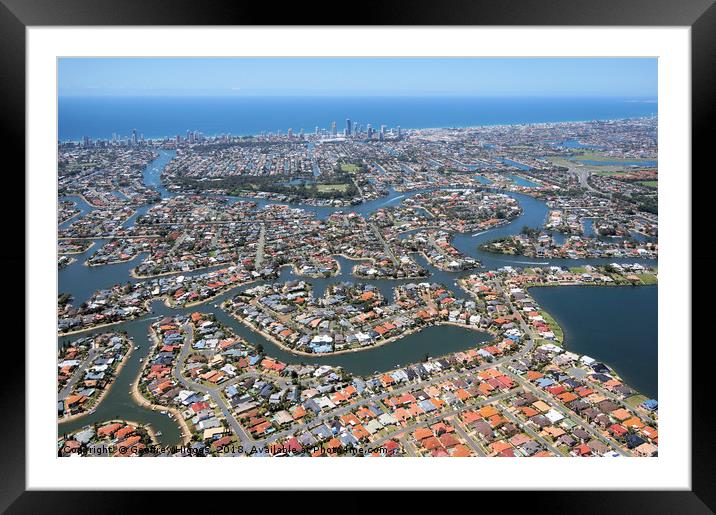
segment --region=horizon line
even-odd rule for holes
[[[635,99],[657,101],[659,96],[649,95],[617,94],[612,95],[604,94],[478,94],[456,93],[436,93],[426,92],[424,93],[390,93],[368,94],[363,93],[349,94],[300,94],[294,93],[278,94],[264,93],[230,94],[187,93],[156,94],[152,93],[142,94],[58,94],[57,99],[68,98],[187,98],[326,98],[397,98],[401,97],[412,98],[433,98],[437,97],[452,98],[578,98],[588,98]]]

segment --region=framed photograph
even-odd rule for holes
[[[711,3],[573,2],[406,6],[360,13],[353,26],[316,25],[303,12],[259,13],[226,3],[208,9],[187,2],[130,4],[1,0],[2,98],[6,155],[23,155],[8,191],[25,191],[25,245],[8,245],[6,271],[25,268],[25,354],[11,346],[4,390],[11,419],[4,425],[2,508],[12,513],[75,511],[79,504],[125,513],[141,506],[122,490],[403,490],[529,491],[514,502],[580,512],[710,513],[714,506],[710,390],[706,381],[713,354],[700,332],[709,302],[692,298],[692,275],[707,292],[712,259],[692,260],[692,233],[709,216],[707,200],[692,199],[692,162],[707,167],[707,131],[713,118],[715,9]],[[6,298],[6,313],[18,312],[15,296]]]

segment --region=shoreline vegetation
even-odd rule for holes
[[[648,284],[616,284],[610,283],[600,284],[580,283],[576,283],[554,284],[556,283],[540,284],[530,284],[524,285],[525,292],[535,288],[549,288],[562,286],[571,287],[577,286],[580,287],[629,287],[629,286],[638,288],[645,287],[658,287],[658,283]],[[568,351],[569,351],[569,345],[564,330],[554,317],[541,306],[539,310],[542,315],[555,334],[555,336],[560,335],[559,341],[554,343]],[[620,374],[614,369],[612,365],[605,363],[611,372],[611,375],[621,382],[624,382]],[[641,395],[638,391],[637,395]]]

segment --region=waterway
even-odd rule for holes
[[[188,127],[209,136],[222,134],[253,135],[265,132],[285,131],[290,127],[297,131],[303,128],[309,131],[316,125],[326,129],[334,120],[342,120],[347,116],[363,125],[411,128],[442,127],[458,127],[593,120],[610,120],[657,115],[658,103],[628,101],[636,99],[617,97],[601,98],[573,97],[521,97],[403,96],[342,96],[338,97],[288,96],[189,96],[96,96],[92,97],[62,96],[58,97],[58,139],[80,141],[84,138],[111,138],[113,132],[125,139],[135,127],[147,138],[163,138],[169,135],[184,134]]]
[[[518,169],[521,170],[526,171],[531,170],[529,166],[519,162],[509,159],[504,158],[500,160],[503,163]]]
[[[112,330],[125,330],[139,348],[132,351],[110,390],[94,412],[73,420],[58,425],[58,435],[72,432],[84,426],[102,422],[113,419],[124,419],[135,422],[151,425],[154,430],[163,433],[159,438],[160,442],[170,445],[177,444],[181,441],[181,433],[177,423],[166,414],[143,407],[135,403],[130,394],[131,384],[136,381],[139,372],[150,350],[148,331],[151,321],[146,318],[128,322],[108,328],[101,328],[81,334],[82,337]],[[59,339],[60,345],[73,340],[79,336],[67,336]]]
[[[540,186],[540,185],[532,181],[526,179],[522,177],[514,175],[509,176],[515,184],[519,186],[530,188],[535,188]]]
[[[170,192],[165,187],[161,180],[161,173],[167,164],[173,159],[176,154],[176,150],[163,149],[158,150],[159,156],[146,167],[143,173],[143,181],[146,186],[151,187],[157,190],[163,198],[170,196]]]
[[[648,397],[657,398],[658,392],[658,290],[657,286],[592,287],[588,286],[566,286],[562,287],[538,287],[530,289],[530,293],[537,303],[553,316],[564,332],[564,349],[580,354],[585,354],[605,363],[614,369],[626,383]]]
[[[473,347],[490,339],[490,335],[455,326],[433,326],[383,346],[353,353],[321,357],[298,356],[287,352],[215,307],[241,290],[257,285],[253,283],[226,293],[210,302],[193,308],[170,309],[161,302],[152,303],[153,313],[141,319],[82,334],[111,330],[126,330],[140,348],[133,351],[110,392],[93,413],[58,426],[59,434],[73,431],[85,425],[114,418],[121,418],[149,424],[162,433],[160,441],[167,444],[177,443],[180,438],[179,427],[167,415],[138,406],[130,397],[129,390],[150,350],[148,330],[155,317],[197,311],[212,311],[217,318],[253,345],[261,344],[269,355],[287,363],[316,363],[340,366],[351,373],[363,375],[390,370],[402,365],[421,361],[425,355],[438,356]],[[618,306],[620,288],[590,288],[584,300],[571,288],[552,288],[548,292],[564,292],[565,300],[544,306],[562,325],[565,330],[567,347],[576,352],[584,352],[613,366],[628,383],[652,396],[656,395],[655,383],[642,379],[656,373],[656,336],[645,331],[643,340],[636,340],[630,332],[623,333],[620,323],[605,322],[604,314],[598,310]],[[468,234],[455,234],[453,244],[458,250],[478,260],[483,269],[496,269],[506,266],[580,266],[618,261],[634,262],[636,260],[600,259],[573,260],[565,259],[532,260],[528,258],[488,253],[480,250],[478,246],[493,239],[519,233],[524,226],[541,227],[545,222],[548,209],[544,202],[524,194],[508,193],[522,205],[523,213],[517,219],[484,232]],[[98,267],[86,267],[83,262],[107,240],[98,239],[88,252],[78,255],[75,263],[58,272],[59,291],[72,294],[77,304],[89,298],[94,291],[136,279],[130,277],[129,272],[143,257],[142,253],[129,262]],[[404,199],[426,190],[401,193],[391,189],[387,196],[355,206],[339,208],[291,204],[291,207],[306,209],[322,219],[339,210],[355,212],[367,217],[379,208],[398,205]],[[430,265],[422,255],[414,254],[413,258],[431,274],[426,280],[444,284],[460,297],[467,295],[456,284],[457,279],[474,271],[443,272]],[[175,152],[161,150],[159,157],[147,166],[143,175],[145,184],[157,188],[163,198],[173,195],[161,183],[161,171],[172,158]],[[315,296],[322,296],[328,285],[342,281],[360,281],[351,275],[352,267],[359,262],[336,256],[342,271],[337,277],[321,279],[303,278],[313,285]],[[643,302],[636,309],[653,313],[654,320],[650,327],[656,328],[656,287],[643,289],[654,296],[654,301],[634,298],[624,301],[631,308],[622,312],[630,314],[636,303]],[[393,300],[393,288],[401,283],[416,282],[415,278],[402,280],[371,280],[389,302]],[[603,322],[597,327],[582,325],[575,316],[583,311],[596,313],[595,318]],[[598,341],[621,342],[622,353],[616,356],[609,345],[599,345]],[[290,267],[283,267],[279,281],[297,278]],[[150,206],[144,206],[123,225],[128,226],[148,210]],[[277,201],[247,198],[256,202],[259,208],[269,204],[283,204]],[[77,201],[84,214],[92,208],[80,199],[71,198]],[[592,338],[603,335],[602,340],[590,340],[586,326],[595,332]],[[632,351],[640,354],[641,359],[626,359]],[[61,337],[58,343],[62,344],[76,337]],[[656,264],[655,260],[637,260],[645,264]],[[580,310],[580,302],[587,302],[588,309]],[[604,297],[604,291],[612,292],[616,297]],[[631,338],[622,339],[621,334],[631,334]],[[640,352],[650,345],[652,352]],[[202,273],[207,270],[200,270],[186,275]],[[633,345],[633,350],[623,350]]]

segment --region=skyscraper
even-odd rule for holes
[[[352,134],[352,123],[350,119],[346,119],[346,134],[347,136],[351,136]]]
[[[136,145],[137,143],[137,131],[136,129],[132,129],[131,138],[132,145]]]
[[[332,136],[336,136],[337,134],[337,128],[336,123],[334,120],[331,124],[331,134]]]

